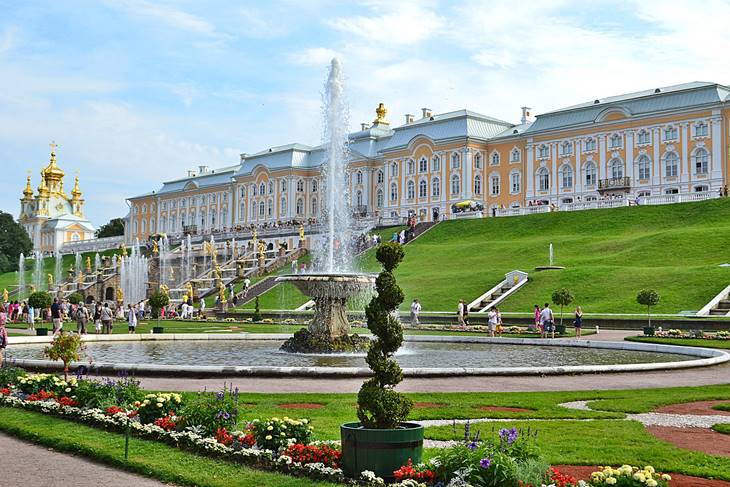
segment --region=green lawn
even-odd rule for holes
[[[698,339],[676,338],[665,338],[642,336],[634,336],[632,337],[626,337],[625,340],[634,342],[653,343],[669,345],[686,346],[721,349],[730,349],[730,340],[718,340]]]
[[[713,429],[718,432],[721,433],[730,435],[730,424],[718,424],[713,426]]]

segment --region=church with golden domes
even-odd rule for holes
[[[95,228],[84,215],[83,207],[84,203],[77,175],[70,196],[64,192],[64,172],[58,165],[56,159],[56,144],[51,144],[50,163],[41,170],[41,177],[37,192],[33,191],[31,184],[31,175],[27,176],[27,182],[21,200],[21,208],[19,220],[27,232],[34,245],[34,250],[49,253],[59,250],[64,243],[93,239]]]

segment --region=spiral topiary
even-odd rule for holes
[[[380,245],[376,252],[376,258],[383,268],[375,282],[377,294],[365,308],[368,329],[376,336],[367,354],[366,362],[376,375],[363,384],[358,394],[358,407],[357,414],[360,422],[365,428],[386,429],[393,429],[406,419],[412,407],[413,402],[393,389],[403,378],[402,369],[392,357],[402,344],[403,338],[403,331],[396,313],[399,305],[403,302],[404,296],[392,272],[404,258],[404,251],[398,243],[389,242]]]

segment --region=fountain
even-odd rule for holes
[[[133,246],[130,256],[121,258],[120,271],[120,278],[124,299],[124,304],[135,304],[145,299],[147,293],[148,267],[147,258],[139,252],[139,246]]]
[[[25,257],[23,253],[20,253],[19,257],[18,270],[18,297],[22,299],[26,290],[26,285],[25,280],[26,282],[25,265]]]
[[[551,270],[561,270],[565,268],[562,266],[558,266],[554,264],[554,248],[552,242],[549,245],[549,261],[548,265],[544,266],[539,266],[535,268],[536,271]]]
[[[41,291],[44,282],[43,263],[43,254],[39,251],[34,251],[34,267],[32,275],[32,280],[35,291]]]
[[[60,289],[61,284],[64,279],[63,276],[63,268],[62,270],[63,257],[57,249],[54,254],[54,282],[56,286],[56,289]]]
[[[282,345],[281,349],[290,352],[328,352],[349,351],[367,348],[369,340],[356,335],[350,336],[346,304],[348,299],[372,288],[375,276],[354,273],[352,259],[354,252],[352,246],[354,232],[349,196],[346,184],[346,163],[348,156],[347,106],[345,101],[342,68],[339,60],[333,58],[325,85],[323,99],[323,117],[324,121],[323,142],[326,148],[326,161],[324,167],[325,184],[323,189],[326,196],[323,207],[326,231],[322,248],[314,254],[314,265],[318,273],[288,275],[277,278],[277,282],[289,282],[315,301],[315,314],[307,329],[302,329]]]
[[[95,273],[98,273],[102,268],[102,264],[100,255],[98,252],[95,254],[94,263],[94,269]]]

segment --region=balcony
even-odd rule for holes
[[[601,191],[621,189],[630,189],[630,177],[621,177],[617,178],[602,179],[598,181],[598,190]]]

